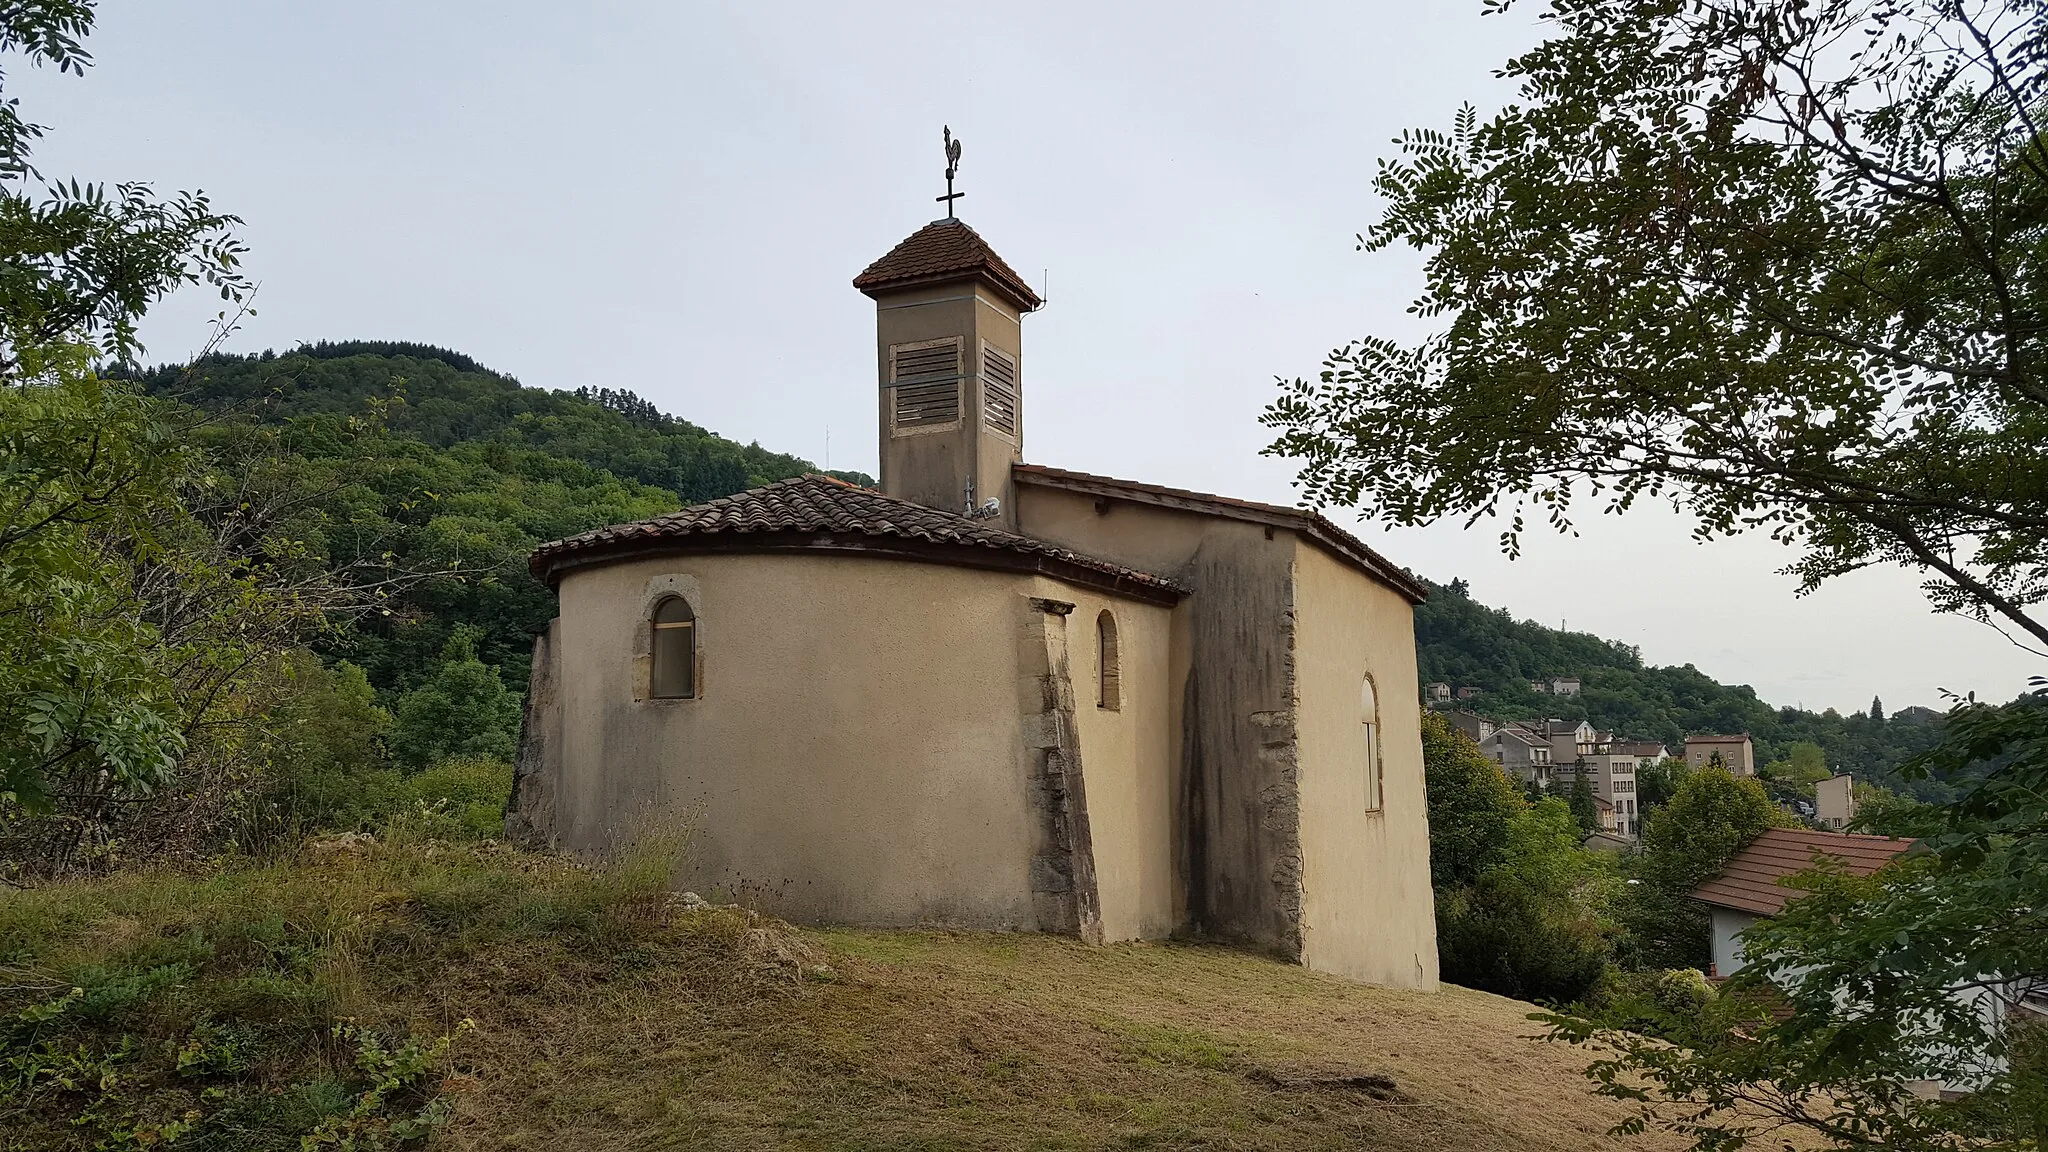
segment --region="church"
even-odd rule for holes
[[[1227,941],[1351,978],[1405,988],[1434,988],[1437,970],[1412,611],[1425,587],[1340,527],[1312,512],[1026,463],[1022,443],[1030,394],[1021,325],[1042,301],[974,229],[950,214],[907,237],[852,281],[875,305],[880,491],[813,474],[540,546],[530,570],[559,593],[559,614],[538,639],[507,830],[527,844],[601,856],[658,830],[688,830],[678,885],[800,923],[1041,931],[1102,943],[1187,936]]]

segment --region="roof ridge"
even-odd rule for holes
[[[1050,486],[1085,492],[1090,486],[1121,489],[1123,493],[1152,498],[1149,502],[1171,507],[1177,502],[1205,506],[1194,510],[1256,522],[1263,516],[1308,525],[1309,537],[1358,568],[1392,586],[1417,605],[1427,599],[1428,591],[1419,578],[1375,551],[1356,536],[1316,510],[1268,503],[1018,461],[1012,465],[1012,475]]]
[[[1167,604],[1187,591],[1174,580],[1079,552],[942,509],[923,505],[821,473],[807,472],[635,522],[600,527],[538,546],[529,557],[529,570],[552,585],[563,569],[608,557],[687,547],[731,549],[748,537],[763,538],[763,547],[793,547],[792,537],[811,537],[811,546],[849,548],[857,536],[879,541],[867,550],[889,553],[888,539],[969,552],[1006,552],[1025,559],[1003,564],[987,562],[980,565],[1029,570]],[[943,555],[920,551],[918,557],[943,562]]]

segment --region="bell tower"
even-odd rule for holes
[[[1043,302],[971,227],[951,215],[921,228],[863,271],[852,284],[876,302],[881,483],[884,493],[934,508],[975,516],[1014,531],[1016,524],[1010,465],[1021,461],[1023,417],[1021,318]]]

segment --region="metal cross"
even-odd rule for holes
[[[965,195],[954,191],[953,185],[957,172],[961,151],[961,142],[952,136],[949,126],[944,126],[944,148],[947,164],[945,175],[947,186],[947,194],[934,199],[947,205],[949,220],[955,217],[953,202]]]

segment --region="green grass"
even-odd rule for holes
[[[1189,945],[1086,946],[1045,936],[792,929],[733,908],[682,914],[665,897],[666,859],[652,852],[619,869],[589,870],[500,848],[400,841],[361,854],[268,865],[228,865],[209,875],[131,875],[0,896],[0,1007],[7,1064],[0,1068],[0,1148],[195,1148],[406,1147],[576,1149],[789,1147],[827,1149],[1567,1149],[1620,1146],[1602,1134],[1622,1113],[1587,1094],[1570,1051],[1532,1041],[1526,1005],[1451,988],[1435,996],[1370,988],[1227,949]],[[1392,1077],[1399,1091],[1383,1099],[1335,1083],[1367,1072]]]

